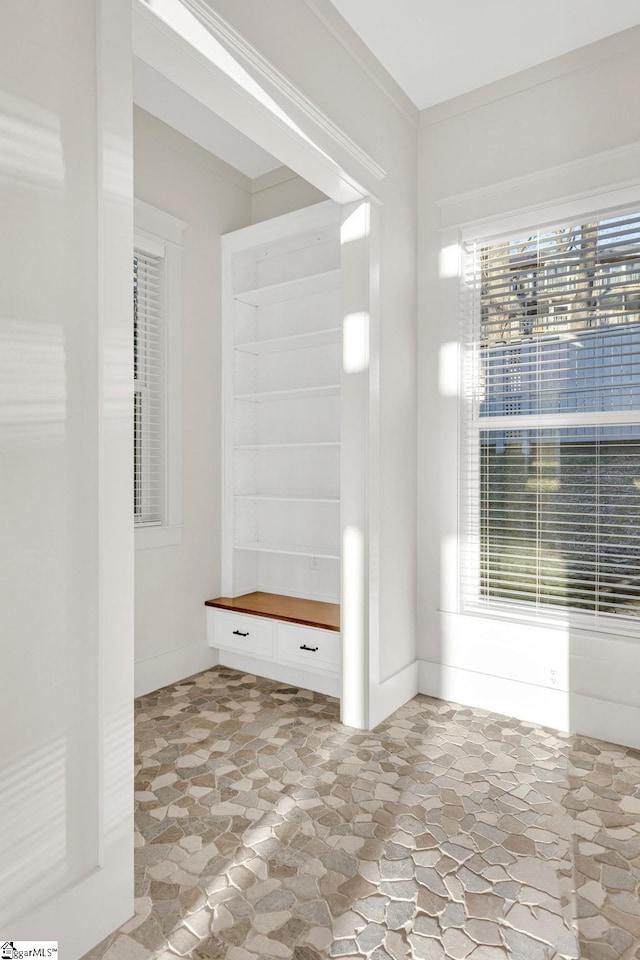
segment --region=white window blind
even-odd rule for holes
[[[134,520],[137,525],[153,525],[163,521],[163,359],[162,342],[164,257],[135,247],[133,260],[134,342]]]
[[[462,590],[464,605],[546,612],[561,606],[595,615],[640,616],[640,212],[601,214],[496,240],[466,243],[462,306],[465,392],[462,487],[464,510]]]

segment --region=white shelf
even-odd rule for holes
[[[313,387],[308,387],[240,394],[234,396],[234,400],[239,400],[256,402],[267,401],[277,401],[301,399],[311,399],[335,396],[339,395],[340,389],[340,384],[331,384]]]
[[[340,448],[340,441],[306,441],[303,442],[265,443],[241,444],[236,444],[233,450],[265,450],[288,449],[319,448]]]
[[[291,555],[337,560],[339,559],[339,552],[338,548],[334,548],[305,546],[259,541],[244,543],[237,543],[233,545],[235,550]]]
[[[249,501],[270,501],[300,503],[314,503],[339,504],[340,500],[339,497],[317,497],[295,496],[260,495],[244,494],[240,495],[236,494],[234,499]]]
[[[233,299],[255,306],[262,306],[279,303],[298,298],[339,289],[341,277],[340,268],[325,272],[302,277],[279,283],[235,293]]]
[[[340,359],[342,332],[340,286],[340,206],[328,201],[230,235],[223,242],[223,386],[224,432],[223,591],[229,596],[261,590],[302,597],[337,598],[340,592],[340,452],[341,446]]]
[[[340,343],[340,327],[326,329],[282,337],[247,342],[236,344],[235,349],[244,352],[257,355],[280,352],[286,352],[336,344]]]

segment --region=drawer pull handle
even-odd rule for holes
[[[234,630],[232,635],[235,635],[245,637],[249,636],[249,632],[242,632],[238,630]]]
[[[304,644],[300,646],[301,651],[302,650],[312,652],[316,652],[320,648],[316,647],[310,647]]]

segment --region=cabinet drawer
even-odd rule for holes
[[[278,659],[302,665],[311,670],[315,668],[326,671],[339,672],[340,666],[340,634],[333,631],[327,631],[279,622],[276,626],[276,655]]]
[[[215,610],[208,610],[208,639],[211,646],[218,647],[240,653],[263,657],[271,657],[273,653],[273,622],[267,619],[251,617],[241,614],[222,612]]]

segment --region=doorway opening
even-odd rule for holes
[[[368,552],[368,366],[373,332],[369,323],[371,198],[350,173],[307,135],[301,126],[219,41],[215,23],[204,23],[175,0],[154,0],[134,5],[134,169],[140,252],[152,255],[163,213],[170,220],[164,249],[181,248],[181,271],[165,276],[167,297],[180,284],[181,323],[177,333],[169,323],[158,377],[166,376],[166,388],[144,435],[145,417],[136,416],[136,444],[151,457],[154,440],[165,444],[160,478],[156,483],[169,523],[148,525],[173,529],[157,534],[137,530],[142,549],[136,550],[136,692],[143,693],[211,666],[221,645],[208,646],[202,635],[202,602],[228,591],[234,598],[289,582],[288,597],[341,603],[341,644],[330,655],[338,658],[335,692],[340,695],[343,721],[355,726],[368,727],[370,598]],[[302,333],[313,338],[294,355],[259,346],[239,352],[225,347],[222,325],[221,289],[228,280],[233,294],[248,284],[237,272],[259,269],[278,286],[277,260],[290,283],[313,245],[304,242],[298,252],[282,237],[262,238],[227,265],[227,281],[221,273],[221,237],[290,215],[302,222],[296,238],[313,239],[321,259],[332,244],[315,226],[304,228],[305,212],[335,206],[335,261],[312,273],[337,275],[330,323],[318,292],[298,304],[301,327],[289,330],[296,310],[291,301],[278,317],[263,303],[240,305],[230,337],[242,339],[257,311],[270,318],[273,341]],[[274,383],[284,390],[336,391],[340,399],[307,395],[301,410],[285,415],[288,438],[296,416],[312,428],[309,442],[327,447],[282,453],[247,448],[286,442],[272,415],[283,403],[254,405],[255,395],[273,392]],[[230,376],[236,385],[224,391],[235,415],[222,419],[220,383]],[[330,426],[319,408],[335,410],[341,399],[342,411]],[[281,550],[287,535],[298,556]],[[245,345],[264,339],[253,330]],[[230,400],[239,394],[250,397],[245,404]],[[295,639],[294,648],[315,647]],[[325,459],[313,469],[313,456]],[[169,268],[168,256],[158,268]]]

